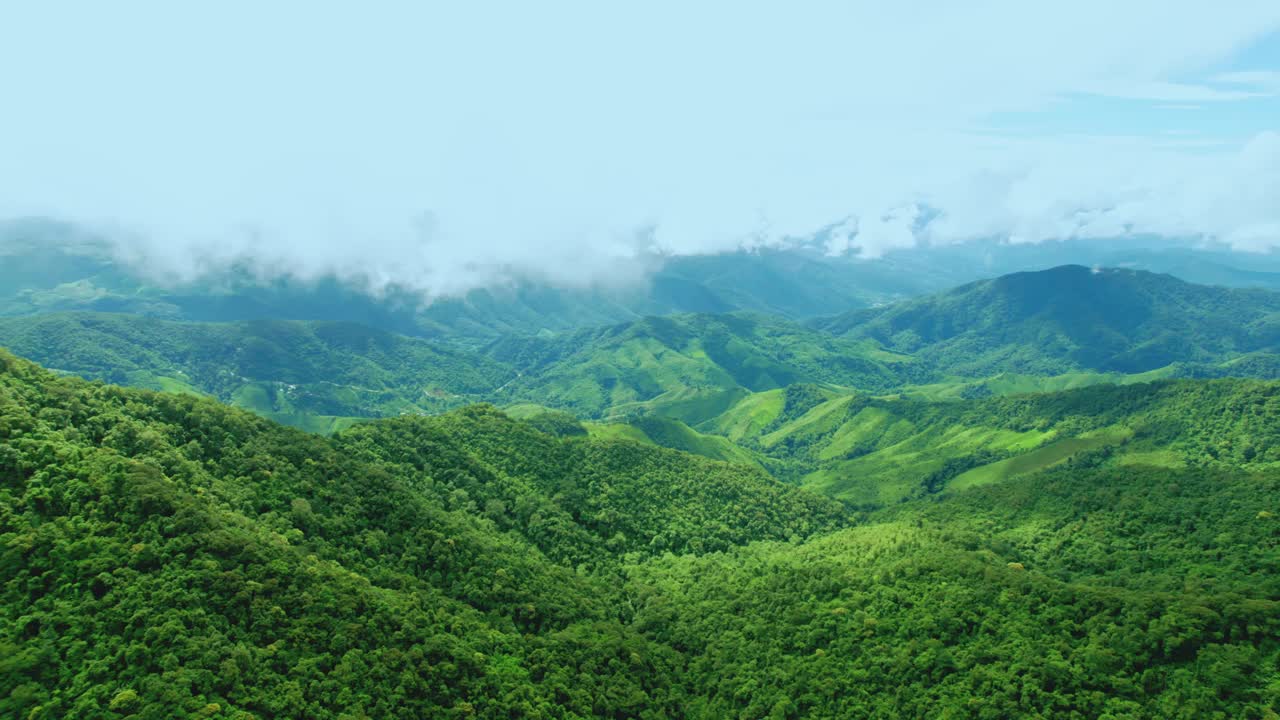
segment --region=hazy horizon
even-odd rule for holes
[[[1280,10],[1274,3],[1077,3],[1052,7],[995,2],[968,8],[927,2],[907,11],[816,3],[776,10],[749,4],[607,8],[590,4],[433,6],[404,3],[340,11],[299,3],[230,3],[202,11],[147,2],[72,8],[55,3],[6,9],[0,51],[0,86],[14,111],[0,118],[0,217],[45,216],[81,223],[116,240],[125,255],[160,272],[186,274],[244,259],[306,277],[334,273],[443,295],[527,275],[575,286],[631,276],[638,258],[781,246],[821,234],[822,250],[871,258],[898,248],[996,238],[1015,242],[1155,235],[1263,252],[1280,246]]]

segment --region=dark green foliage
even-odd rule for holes
[[[800,538],[843,525],[844,512],[837,503],[777,482],[758,469],[716,462],[666,449],[628,441],[559,440],[486,406],[474,406],[436,418],[404,418],[357,426],[335,440],[352,455],[367,453],[369,458],[403,465],[408,473],[423,472],[436,478],[449,478],[451,487],[497,524],[520,532],[552,557],[570,564],[594,564],[621,553],[710,552],[753,540]]]
[[[644,662],[670,662],[619,627],[599,633],[605,644],[576,650],[577,659],[552,661],[577,623],[593,629],[612,615],[596,582],[550,562],[518,537],[503,535],[467,508],[448,509],[455,491],[445,482],[356,459],[357,451],[194,398],[140,393],[50,377],[4,354],[0,386],[0,530],[5,578],[0,633],[7,665],[0,693],[0,715],[7,717],[117,716],[107,708],[151,718],[207,712],[213,716],[406,716],[526,713],[543,717],[587,716],[605,699],[594,678],[578,677],[611,642],[635,645]],[[545,668],[550,661],[556,678],[533,688],[500,668]],[[642,679],[617,686],[624,694],[648,699]]]
[[[921,482],[922,489],[927,493],[936,493],[944,489],[947,483],[966,471],[996,462],[1007,457],[1007,453],[1000,453],[985,448],[966,455],[947,458],[939,468],[926,475]]]
[[[0,351],[0,569],[6,580],[0,595],[0,717],[212,717],[664,717],[677,712],[678,653],[635,634],[613,576],[617,558],[673,550],[698,553],[762,538],[799,537],[843,523],[840,506],[749,470],[633,443],[558,439],[483,406],[438,418],[389,421],[328,438],[303,434],[196,397],[127,390],[53,376]]]
[[[632,592],[644,599],[636,623],[645,633],[696,655],[691,680],[716,690],[697,700],[690,715],[699,717],[1218,718],[1272,718],[1280,698],[1273,680],[1280,653],[1280,597],[1276,583],[1280,524],[1256,508],[1274,506],[1280,476],[1211,476],[1194,471],[1168,476],[1157,472],[1051,475],[981,492],[954,503],[910,504],[866,527],[835,534],[797,548],[755,545],[724,556],[667,559],[631,567]],[[1185,495],[1165,500],[1170,481]]]

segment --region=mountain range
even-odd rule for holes
[[[974,282],[943,293],[806,321],[743,312],[654,316],[617,324],[558,333],[510,334],[482,343],[401,335],[352,322],[261,320],[212,323],[168,320],[128,313],[54,312],[0,318],[0,343],[49,366],[91,378],[206,393],[279,419],[317,429],[337,427],[352,418],[438,411],[467,402],[534,403],[594,418],[657,412],[697,427],[751,395],[800,383],[819,383],[838,388],[942,397],[1063,388],[1090,382],[1166,377],[1280,377],[1280,294],[1264,290],[1199,286],[1165,275],[1127,269],[1095,269],[1072,265]]]
[[[399,334],[481,342],[503,335],[566,331],[676,313],[722,313],[742,311],[803,320],[940,292],[971,281],[1072,263],[1169,273],[1192,283],[1280,290],[1280,257],[1266,254],[1243,255],[1218,248],[1139,239],[1074,240],[1029,244],[988,241],[904,249],[873,258],[828,253],[818,238],[780,248],[697,256],[647,256],[635,260],[650,271],[644,281],[613,287],[562,288],[530,277],[427,303],[410,288],[389,287],[372,294],[364,280],[331,275],[305,279],[258,266],[252,257],[226,267],[209,267],[193,278],[176,277],[147,264],[109,238],[72,224],[35,218],[0,223],[0,316],[62,311],[122,312],[175,320],[231,322],[264,319],[348,321]]]
[[[0,464],[0,718],[450,718],[1275,718],[1280,706],[1280,305],[1267,255],[1249,261],[1208,248],[994,243],[922,248],[873,259],[827,256],[819,246],[662,260],[643,286],[565,290],[531,281],[425,305],[403,287],[375,295],[346,279],[260,278],[249,265],[167,284],[118,261],[103,240],[70,227],[29,220],[0,230]]]

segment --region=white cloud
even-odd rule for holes
[[[801,236],[851,215],[862,232],[847,243],[870,256],[912,241],[909,209],[922,202],[945,212],[926,233],[939,242],[1000,234],[1029,239],[1120,229],[1213,235],[1257,248],[1276,220],[1275,167],[1265,138],[1224,151],[1170,144],[1169,138],[1041,138],[1031,141],[978,133],[991,113],[1044,110],[1066,95],[1095,93],[1195,103],[1265,92],[1257,75],[1186,82],[1280,25],[1280,7],[1271,2],[933,3],[851,9],[847,3],[651,3],[627,6],[584,3],[383,4],[339,9],[312,3],[227,3],[200,7],[126,2],[69,9],[51,1],[8,10],[0,37],[0,214],[46,213],[115,224],[134,233],[128,244],[157,266],[181,273],[244,256],[305,275],[334,271],[446,293],[531,272],[561,283],[609,282],[634,275],[635,259],[649,254],[709,252]]]
[[[1021,169],[987,175],[984,182],[959,183],[940,193],[934,202],[945,209],[943,216],[928,226],[926,235],[938,242],[954,242],[974,237],[1007,234],[1018,240],[1033,242],[1064,237],[1106,238],[1132,233],[1149,233],[1177,237],[1207,237],[1250,251],[1280,246],[1280,234],[1275,233],[1280,197],[1280,134],[1272,132],[1259,134],[1237,151],[1226,153],[1189,152],[1181,148],[1162,148],[1139,138],[1079,138],[1040,144],[1028,143],[1011,154],[1026,163]]]

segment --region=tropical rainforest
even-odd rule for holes
[[[1280,718],[1280,300],[1266,274],[1172,254],[1128,257],[1124,268],[1066,264],[1028,272],[1032,249],[1005,249],[1001,275],[983,278],[942,250],[885,261],[922,269],[896,284],[862,266],[795,251],[682,259],[659,269],[645,288],[608,297],[529,286],[426,306],[326,283],[263,283],[241,274],[203,285],[151,285],[75,237],[57,246],[23,240],[47,227],[13,225],[0,278],[0,460],[0,717],[9,718],[945,718]]]

